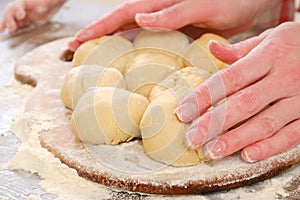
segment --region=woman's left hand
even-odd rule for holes
[[[191,148],[203,147],[205,154],[211,159],[218,159],[232,154],[242,149],[242,157],[245,161],[252,162],[258,161],[288,150],[300,143],[300,23],[288,22],[267,31],[258,36],[236,44],[230,45],[224,44],[214,41],[210,43],[210,50],[219,59],[232,65],[215,74],[184,99],[176,110],[177,117],[184,122],[194,121],[185,133],[185,143]],[[238,124],[242,124],[221,135],[220,133]],[[212,109],[207,111],[212,105],[217,105]]]

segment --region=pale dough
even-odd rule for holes
[[[192,92],[192,89],[196,87],[209,77],[209,73],[207,71],[194,67],[186,67],[170,75],[161,82],[152,88],[151,92],[149,96],[149,100],[152,101],[166,90],[169,89],[179,97],[180,99]]]
[[[153,31],[143,30],[142,32],[137,35],[133,43],[136,49],[141,48],[154,48],[161,49],[166,51],[170,51],[175,53],[179,53],[181,51],[187,46],[189,45],[189,40],[187,36],[180,32],[176,31],[165,30],[157,31]]]
[[[132,59],[127,63],[124,75],[127,87],[129,91],[135,92],[144,96],[148,97],[151,91],[152,87],[160,82],[170,74],[182,68],[182,62],[178,61],[176,54],[166,51],[153,48],[143,49],[135,50],[133,53]]]
[[[61,97],[64,103],[68,108],[73,109],[76,105],[81,96],[91,88],[98,86],[106,87],[111,87],[126,88],[125,82],[121,73],[117,70],[113,68],[109,68],[96,65],[82,65],[78,67],[73,68],[69,71],[65,77],[61,91]]]
[[[175,31],[165,31],[153,32],[145,30],[138,34],[133,43],[119,36],[111,36],[98,41],[91,42],[91,47],[87,47],[86,53],[81,59],[83,64],[97,64],[118,69],[123,74],[127,90],[108,87],[97,87],[85,93],[78,102],[73,112],[71,123],[76,136],[83,142],[95,144],[117,144],[121,142],[128,141],[138,136],[141,131],[145,152],[153,159],[173,166],[185,166],[195,164],[206,159],[201,149],[191,150],[184,143],[184,133],[189,124],[180,122],[173,112],[183,98],[212,74],[226,65],[215,58],[208,49],[208,43],[212,38],[226,43],[226,40],[213,34],[205,34],[190,45],[187,36]],[[110,85],[105,86],[118,87],[121,81],[121,87],[125,88],[121,74],[107,81]],[[72,75],[67,90],[81,90],[74,84],[76,76]],[[89,75],[84,76],[84,79],[91,79],[96,73],[91,70]],[[89,80],[88,83],[93,82],[92,86],[104,86],[100,84],[94,84],[95,81]],[[86,88],[80,92],[80,97],[87,89]],[[102,76],[109,77],[116,72]],[[70,73],[76,74],[76,70]],[[150,105],[147,98],[151,101]]]
[[[227,43],[225,39],[221,37],[214,34],[204,34],[203,36],[193,42],[186,48],[181,52],[181,55],[189,62],[185,65],[190,65],[206,70],[211,74],[212,74],[223,68],[226,65],[220,61],[211,54],[209,50],[208,45],[209,41],[212,39],[220,41],[225,42]]]
[[[165,163],[169,165],[178,166],[184,166],[193,165],[199,162],[204,159],[202,156],[202,150],[193,150],[189,149],[184,143],[184,133],[189,124],[186,124],[179,121],[174,113],[175,108],[179,105],[180,100],[176,96],[171,90],[167,90],[153,100],[149,105],[145,112],[141,121],[141,132],[143,140],[143,145],[146,152],[152,159]]]
[[[101,44],[105,41],[111,37],[112,36],[102,36],[104,37],[97,38],[86,42],[79,46],[79,48],[75,51],[74,56],[72,62],[74,67],[80,66],[82,63],[93,49],[97,46]]]
[[[72,128],[76,136],[83,142],[94,144],[118,144],[121,142],[128,141],[140,134],[139,124],[143,114],[148,105],[148,100],[142,96],[120,88],[102,87],[98,87],[88,91],[82,96],[73,112],[71,120]]]
[[[131,42],[124,38],[120,36],[111,36],[107,39],[105,39],[99,44],[93,48],[91,52],[87,52],[85,59],[81,63],[85,65],[96,64],[102,66],[108,67],[112,67],[117,69],[122,73],[123,73],[125,65],[125,64],[129,58],[127,58],[127,54],[133,51],[133,45]]]

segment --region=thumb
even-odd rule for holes
[[[231,64],[243,57],[245,56],[253,49],[264,40],[265,37],[269,34],[272,29],[269,29],[258,36],[245,40],[235,44],[226,44],[218,41],[212,40],[209,43],[209,49],[214,56],[223,62],[229,64]]]
[[[186,6],[179,3],[166,8],[156,12],[148,13],[137,13],[135,16],[135,20],[137,24],[141,27],[150,27],[156,28],[171,29],[173,30],[178,29],[185,26],[191,22],[188,21],[190,17],[187,17],[188,14],[186,10],[182,7]]]

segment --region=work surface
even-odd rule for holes
[[[10,125],[15,115],[20,109],[23,103],[23,98],[12,85],[14,63],[23,55],[37,46],[44,43],[55,39],[74,34],[76,30],[113,7],[111,4],[103,2],[101,6],[93,3],[83,3],[71,1],[57,14],[52,23],[38,28],[29,32],[24,32],[10,36],[6,33],[0,35],[0,72],[1,76],[0,83],[0,181],[0,199],[55,199],[58,195],[49,193],[40,187],[40,179],[38,175],[16,170],[9,170],[6,166],[10,159],[14,156],[18,149],[20,142],[10,131]],[[300,165],[274,178],[254,185],[228,191],[211,194],[203,196],[197,196],[201,199],[248,199],[261,196],[259,199],[275,199],[273,197],[290,196],[290,199],[299,199],[300,169]],[[152,199],[157,197],[151,196],[110,191],[110,199]],[[7,1],[1,1],[0,8],[3,11],[4,5]],[[179,199],[184,197],[167,197],[171,199]],[[82,16],[85,16],[83,20]]]

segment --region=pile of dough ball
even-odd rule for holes
[[[205,34],[191,43],[189,38],[180,32],[174,31],[152,32],[143,29],[132,42],[120,36],[106,36],[86,42],[80,46],[73,56],[73,67],[66,75],[61,91],[61,97],[66,107],[72,110],[71,125],[75,136],[84,143],[99,144],[119,144],[140,136],[142,137],[145,152],[153,159],[174,166],[185,166],[195,164],[205,159],[200,148],[195,150],[189,149],[184,143],[184,133],[189,124],[180,122],[177,118],[174,111],[184,97],[211,75],[226,65],[215,58],[208,49],[208,43],[212,39],[228,43],[225,39],[213,34]]]

